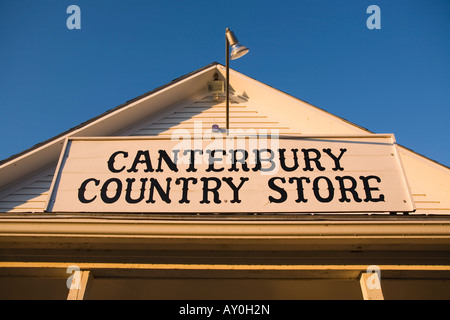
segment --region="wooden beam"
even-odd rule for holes
[[[153,277],[157,276],[171,277],[175,274],[179,277],[194,276],[203,277],[207,275],[217,277],[242,276],[247,277],[251,274],[256,277],[269,276],[273,277],[310,278],[359,279],[362,272],[366,272],[368,265],[292,265],[256,264],[252,265],[236,264],[167,264],[125,263],[91,263],[63,262],[0,262],[0,274],[4,277],[43,277],[68,278],[68,267],[74,265],[80,270],[89,270],[94,273],[96,278],[109,277]],[[450,265],[377,265],[383,273],[384,279],[450,279]]]
[[[360,279],[360,283],[364,301],[365,300],[384,300],[383,294],[382,292],[380,279],[377,272],[373,273],[361,273]]]
[[[75,271],[73,275],[72,282],[68,295],[67,300],[83,300],[87,299],[87,298],[91,284],[92,284],[93,276],[91,271]]]

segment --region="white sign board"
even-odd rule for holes
[[[47,212],[136,213],[344,213],[367,212],[410,212],[414,209],[393,136],[372,134],[363,136],[341,136],[313,137],[301,136],[266,139],[253,137],[227,137],[220,139],[199,139],[175,140],[146,137],[84,138],[69,138],[63,151],[53,183],[47,208]]]

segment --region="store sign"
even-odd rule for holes
[[[408,212],[414,209],[393,136],[376,134],[363,136],[343,136],[309,137],[303,136],[271,138],[237,137],[175,140],[146,137],[83,138],[71,138],[67,140],[53,183],[47,208],[47,212],[138,213],[329,213],[380,212]]]

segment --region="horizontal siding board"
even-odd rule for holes
[[[200,128],[204,130],[211,129],[214,124],[217,124],[221,128],[225,129],[226,124],[221,122],[207,122],[196,125],[190,123],[174,125],[173,126],[166,124],[156,124],[152,125],[147,128],[140,130],[147,130],[145,129],[156,130],[173,130],[180,129],[195,130]],[[282,127],[277,124],[259,123],[236,123],[230,122],[230,128],[238,128],[247,129],[251,128],[256,129],[289,129],[289,127]]]
[[[21,189],[13,193],[13,194],[20,195],[20,194],[27,195],[39,195],[48,193],[49,189],[49,187],[35,188],[29,187],[25,187]]]
[[[144,129],[137,132],[132,135],[135,136],[172,136],[170,135],[181,136],[185,135],[188,136],[192,136],[198,133],[191,129],[191,130],[179,128],[177,129],[170,129],[166,130],[162,129]],[[293,132],[289,129],[277,128],[272,128],[270,129],[258,127],[248,128],[238,128],[231,126],[231,130],[243,129],[243,132],[239,134],[246,134],[245,130],[252,130],[250,129],[261,130],[268,130],[267,134],[275,133],[282,134],[301,134]],[[201,133],[205,134],[207,133],[211,133],[211,129],[204,128]],[[272,132],[269,130],[277,130],[277,132]],[[248,134],[253,134],[249,131]]]
[[[193,111],[182,111],[174,113],[175,114],[179,115],[182,114],[186,114],[192,117],[193,116],[199,115],[212,113],[213,114],[220,114],[224,116],[225,118],[225,110],[215,110],[207,109],[201,112],[201,113]],[[251,110],[245,110],[240,109],[242,110],[234,110],[230,111],[230,115],[235,114],[241,114],[248,113],[249,115],[252,114],[257,114],[258,112],[259,111]]]
[[[53,175],[49,175],[49,176],[42,178],[38,179],[37,182],[44,182],[51,183],[53,179]]]
[[[144,130],[131,134],[131,136],[152,136],[169,137],[173,135],[175,131],[169,130],[165,131],[159,130]],[[289,129],[280,129],[278,133],[278,134],[283,135],[298,135],[302,133],[298,132],[294,132]],[[183,136],[182,132],[177,132],[176,137]],[[188,137],[192,136],[192,133],[188,132],[186,134],[187,138]],[[180,131],[186,129],[179,129]],[[268,135],[271,132],[267,132]],[[238,129],[236,128],[230,128],[233,129]]]
[[[30,195],[18,194],[11,194],[0,201],[1,202],[28,202],[32,201],[34,202],[38,201],[42,201],[44,202],[47,200],[48,194],[43,194],[36,196],[34,196],[30,197]]]
[[[44,212],[44,209],[42,208],[34,208],[36,209],[28,208],[13,208],[8,210],[2,209],[0,207],[0,211],[2,212],[9,213],[40,213]]]
[[[204,124],[208,125],[217,124],[226,124],[224,117],[208,117],[203,119],[198,120],[196,119],[192,119],[177,121],[177,119],[167,119],[154,124],[153,127],[159,125],[167,125],[172,126],[189,125],[194,126],[192,125]],[[264,121],[263,119],[247,118],[248,119],[242,118],[235,118],[230,120],[233,124],[238,125],[244,125],[257,124],[266,125],[277,126],[281,127],[279,123],[277,122]]]
[[[52,181],[36,181],[32,183],[28,185],[27,184],[27,188],[50,188],[51,182]]]
[[[8,202],[0,202],[0,209],[6,209],[10,210],[18,208],[23,209],[43,209],[46,203],[42,201],[38,201],[34,202],[35,201],[22,202],[18,201],[14,202]]]
[[[267,119],[267,116],[250,114],[250,115],[241,114],[237,114],[231,113],[230,115],[230,119],[242,120],[243,121],[249,119]],[[226,115],[213,115],[203,114],[204,113],[197,115],[193,115],[188,119],[192,120],[201,119],[199,120],[206,119],[224,119]],[[164,119],[160,121],[158,121],[158,123],[166,121],[171,121],[174,119],[186,119],[186,117],[187,113],[174,113],[173,115],[169,116]]]
[[[206,105],[204,106],[219,105],[219,104],[224,105],[225,103],[225,99],[216,100],[212,99],[206,99],[192,103],[195,105],[200,105],[198,106]],[[231,98],[230,99],[230,105],[239,103],[240,102]]]
[[[209,110],[213,110],[225,112],[226,111],[226,107],[224,106],[188,106],[180,110],[186,112],[186,111],[191,112],[199,112]],[[231,111],[237,110],[235,111],[243,110],[247,110],[247,107],[239,105],[234,105],[236,106],[230,106],[229,109]]]

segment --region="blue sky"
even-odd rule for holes
[[[449,126],[450,114],[450,0],[361,0],[231,1],[223,2],[218,1],[70,0],[0,0],[0,103],[2,118],[0,129],[0,159],[4,159],[57,135],[87,120],[174,79],[216,61],[225,65],[224,31],[227,26],[234,31],[241,42],[251,49],[250,54],[231,63],[233,69],[346,119],[375,133],[394,133],[398,143],[445,165],[450,166]],[[81,30],[69,30],[65,24],[69,16],[65,11],[70,4],[81,8]],[[381,29],[367,29],[366,22],[370,15],[365,12],[369,5],[377,5],[381,10]]]

